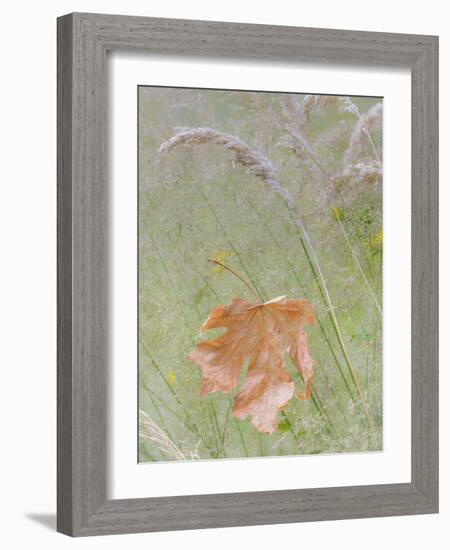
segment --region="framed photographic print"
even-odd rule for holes
[[[437,278],[438,46],[437,37],[71,13],[58,20],[58,530],[74,536],[430,513],[438,510],[438,445]]]

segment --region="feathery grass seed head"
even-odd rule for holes
[[[279,194],[290,204],[292,204],[292,199],[286,189],[279,182],[275,168],[270,160],[263,154],[251,148],[237,137],[206,127],[190,128],[183,127],[181,128],[176,128],[176,134],[171,138],[162,144],[159,148],[160,153],[168,152],[178,145],[199,145],[208,143],[212,143],[224,147],[232,152],[234,156],[234,161],[244,167],[246,171],[263,181],[271,190]]]

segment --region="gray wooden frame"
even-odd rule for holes
[[[438,37],[379,33],[75,13],[58,18],[58,484],[57,529],[73,536],[297,522],[398,515],[436,513],[438,509]],[[412,460],[412,482],[399,484],[118,500],[106,500],[106,404],[108,321],[107,257],[108,247],[108,184],[106,166],[106,51],[124,49],[148,53],[327,63],[411,68],[412,77]]]

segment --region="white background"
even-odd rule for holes
[[[113,381],[108,400],[109,437],[108,455],[111,459],[109,493],[110,498],[128,498],[251,491],[406,482],[410,481],[411,339],[410,320],[410,280],[411,250],[405,243],[405,237],[410,231],[410,173],[411,157],[409,141],[411,112],[410,92],[411,80],[410,71],[353,67],[322,67],[309,64],[290,66],[244,62],[201,60],[180,60],[154,56],[137,56],[119,52],[109,58],[109,112],[110,128],[116,128],[109,140],[109,171],[112,209],[111,270],[113,277],[111,296],[112,312],[109,380]],[[385,329],[383,343],[384,389],[383,404],[384,452],[272,458],[147,464],[136,464],[136,397],[137,371],[128,367],[137,361],[137,250],[137,187],[129,184],[137,179],[137,147],[136,86],[140,83],[179,86],[199,86],[207,88],[263,89],[269,82],[276,83],[275,90],[296,91],[305,87],[318,93],[353,94],[383,96],[384,132],[383,178],[384,298]],[[397,231],[400,222],[404,231]]]
[[[441,329],[443,345],[441,352],[441,514],[437,516],[374,519],[307,524],[254,527],[71,540],[54,533],[55,494],[55,387],[56,301],[55,297],[56,173],[56,39],[55,16],[72,11],[90,11],[142,15],[399,32],[439,34],[441,55],[441,182],[449,182],[450,173],[446,159],[450,146],[449,113],[450,81],[450,31],[444,2],[438,0],[401,2],[382,0],[375,3],[326,0],[314,4],[284,0],[268,3],[232,0],[226,2],[167,0],[163,2],[126,1],[71,1],[23,2],[19,0],[3,7],[0,55],[2,68],[0,129],[2,138],[0,221],[1,255],[0,316],[2,324],[0,412],[2,443],[0,478],[1,495],[2,545],[8,548],[44,547],[48,549],[69,547],[140,548],[145,544],[153,549],[182,548],[210,549],[256,547],[269,549],[278,546],[359,549],[391,548],[399,544],[410,549],[447,548],[450,516],[449,474],[450,470],[449,401],[446,397],[450,378],[448,370],[449,285],[441,286]],[[448,237],[450,226],[449,205],[450,191],[448,185],[441,185],[441,280],[448,280],[450,264]]]

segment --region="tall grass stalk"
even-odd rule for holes
[[[189,334],[191,330],[188,322],[187,315],[184,304],[179,295],[175,284],[172,278],[171,272],[166,263],[152,235],[149,227],[147,227],[147,231],[149,238],[162,265],[163,269],[166,274],[167,280],[173,292],[176,301],[182,312],[183,317],[186,328]],[[214,438],[219,438],[219,432],[214,434]],[[213,414],[216,416],[216,412],[213,403],[212,407],[214,410]],[[191,341],[193,345],[195,344],[194,340],[191,337]],[[213,425],[213,431],[215,431],[214,424]]]
[[[241,443],[244,450],[245,456],[247,457],[249,456],[247,447],[243,436],[242,431],[240,427],[239,422],[237,418],[234,418],[234,422],[237,428],[240,438]]]
[[[167,278],[167,280],[171,288],[175,298],[177,304],[180,308],[185,322],[186,327],[189,331],[189,325],[185,308],[183,303],[178,293],[175,285],[172,279],[171,273],[153,237],[147,222],[147,232],[148,236],[157,255],[160,261]]]
[[[145,388],[147,393],[151,394],[153,400],[158,402],[162,407],[164,409],[180,422],[186,429],[192,433],[197,436],[197,431],[195,431],[189,423],[185,420],[183,416],[171,407],[167,402],[157,395],[151,391],[147,384]],[[142,383],[142,377],[141,380]]]
[[[266,230],[269,234],[277,247],[282,254],[287,265],[294,277],[298,285],[300,290],[305,297],[306,298],[311,301],[311,298],[308,291],[302,283],[292,263],[286,255],[281,245],[266,222],[264,218],[252,203],[248,199],[248,202],[254,210],[256,214],[261,220]],[[323,323],[316,311],[316,321],[337,366],[343,379],[350,396],[354,398],[347,380],[342,370],[342,367],[338,359],[334,349],[328,336]]]
[[[189,412],[179,397],[176,391],[166,379],[159,366],[153,358],[151,354],[145,344],[141,341],[140,343],[142,348],[150,360],[168,389],[173,396],[185,415],[191,428],[201,441],[208,453],[213,457],[215,453],[205,439],[199,428],[193,420]]]
[[[155,400],[148,386],[145,381],[144,381],[142,376],[139,377],[140,384],[145,390],[159,418],[162,427],[170,439],[174,439],[173,438],[168,428],[164,418],[155,402]]]
[[[295,268],[276,237],[264,217],[249,199],[246,200],[272,239],[277,248],[281,254],[289,269],[294,277],[299,288],[304,297],[310,301],[312,301],[308,291],[302,283]],[[322,335],[330,351],[350,396],[353,398],[353,395],[339,360],[328,336],[321,318],[316,311],[316,320]],[[321,370],[329,388],[334,397],[337,398],[336,393],[330,384],[324,370]],[[338,401],[338,407],[346,423],[349,424],[344,410]],[[314,389],[314,382],[312,386]]]
[[[327,184],[331,184],[341,199],[344,200],[334,181],[323,167],[309,142],[301,128],[295,128],[291,125],[284,125],[285,132],[289,135],[289,141],[287,145],[294,154],[303,161],[305,153],[316,167]],[[351,242],[344,224],[338,215],[337,222],[339,227],[344,237],[346,243],[350,251],[354,262],[361,275],[378,312],[382,317],[382,309],[365,272],[359,260],[358,255]],[[284,96],[282,101],[285,110],[292,115],[297,111],[297,105],[291,96]],[[291,116],[295,120],[299,117]],[[332,206],[331,200],[330,205]]]
[[[292,218],[301,232],[300,237],[301,246],[307,258],[317,283],[321,295],[327,310],[328,315],[332,325],[351,379],[356,389],[367,420],[370,428],[372,426],[372,422],[364,394],[363,393],[356,374],[352,366],[344,341],[340,327],[330,295],[315,251],[305,227],[295,208],[293,211],[287,203],[286,205],[292,216]]]
[[[348,235],[346,228],[342,219],[338,216],[336,220],[343,235],[346,243],[350,251],[355,264],[363,279],[371,297],[381,318],[382,316],[382,309],[373,289],[363,268],[359,260],[358,255]],[[323,168],[312,152],[304,145],[305,149],[312,159],[328,183],[330,183],[337,189],[334,182],[327,172]],[[298,147],[297,146],[290,148],[294,153],[298,155]],[[298,140],[295,134],[291,134],[292,140]],[[331,200],[329,205],[332,205]]]

